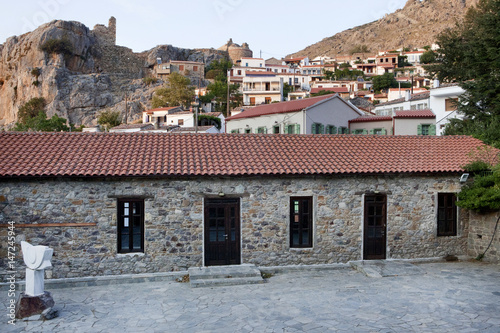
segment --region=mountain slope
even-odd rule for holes
[[[350,54],[355,47],[366,45],[372,54],[380,50],[389,50],[403,47],[411,49],[433,44],[437,35],[445,29],[454,26],[455,22],[462,19],[468,8],[475,5],[479,0],[409,0],[403,8],[376,21],[338,33],[289,56],[291,57],[302,56],[307,56],[311,59],[318,56],[333,56]]]

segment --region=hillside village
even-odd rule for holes
[[[278,59],[254,58],[247,44],[239,45],[230,40],[221,50],[229,50],[232,66],[227,73],[227,82],[238,88],[230,98],[232,102],[239,94],[240,102],[215,112],[216,104],[215,100],[204,103],[199,102],[200,98],[207,94],[207,87],[202,87],[202,82],[211,82],[203,77],[205,64],[201,62],[171,60],[165,63],[159,57],[154,76],[166,81],[171,73],[180,73],[199,85],[193,93],[193,102],[189,112],[178,106],[163,107],[143,111],[142,124],[122,125],[110,130],[114,132],[147,130],[154,131],[229,133],[265,133],[330,134],[441,135],[448,121],[459,116],[454,103],[464,91],[455,84],[440,85],[439,80],[430,80],[420,59],[426,53],[434,53],[429,47],[412,51],[399,50],[381,51],[373,55],[361,53],[333,58],[323,56],[312,59],[305,57]],[[328,95],[335,96],[345,102],[337,107],[328,109],[333,114],[326,116],[324,112],[319,119],[308,117],[308,122],[296,121],[284,114],[299,111],[294,101],[303,100],[300,104],[303,110],[314,107],[317,99],[310,97]],[[372,78],[391,75],[399,87],[374,90]],[[193,109],[197,109],[202,120],[195,124]],[[210,127],[206,116],[221,119]],[[349,114],[350,110],[355,110],[354,114]],[[393,119],[401,119],[394,123]]]

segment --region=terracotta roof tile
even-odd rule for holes
[[[311,88],[311,89],[310,93],[313,94],[319,93],[321,91],[329,91],[339,93],[349,93],[349,89],[346,87],[331,87],[325,88],[321,87],[323,88]]]
[[[255,117],[271,114],[292,112],[299,111],[311,106],[324,100],[335,97],[335,96],[330,94],[316,97],[290,101],[278,103],[269,104],[257,106],[251,109],[246,110],[243,112],[234,116],[229,117],[225,120],[231,120],[235,119]]]
[[[393,118],[434,118],[437,116],[429,109],[425,109],[421,110],[411,110],[395,111],[395,117]]]
[[[389,116],[363,116],[353,119],[349,120],[349,123],[358,122],[367,122],[386,121],[391,121],[393,117]]]
[[[162,176],[166,177],[185,176],[278,175],[328,175],[335,174],[461,172],[461,166],[469,163],[469,151],[484,145],[481,141],[468,136],[386,136],[364,135],[296,135],[236,134],[82,133],[0,133],[0,177],[81,176]]]

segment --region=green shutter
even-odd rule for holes
[[[420,123],[417,127],[417,135],[422,135],[422,126]]]
[[[436,125],[432,124],[429,127],[429,135],[436,135]]]
[[[311,128],[311,132],[312,134],[316,134],[316,127],[317,129],[316,123],[313,123]]]
[[[256,135],[257,134],[259,133],[259,129],[258,127],[255,131]]]
[[[387,135],[387,130],[386,129],[382,129],[382,133],[380,134],[384,135]]]
[[[372,134],[376,134],[375,133],[374,129],[370,129],[369,132],[369,134],[374,135]]]
[[[285,125],[284,128],[284,134],[288,134],[289,132],[289,125]]]
[[[300,134],[300,124],[296,124],[295,127],[295,134]]]
[[[319,134],[323,134],[325,133],[324,126],[325,125],[321,124],[319,126]]]
[[[362,134],[368,134],[368,131],[365,129],[363,129],[362,132]]]

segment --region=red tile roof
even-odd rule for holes
[[[469,152],[484,145],[481,141],[467,136],[394,136],[358,135],[209,134],[109,133],[7,133],[0,133],[0,178],[25,177],[52,177],[56,176],[79,177],[161,176],[166,177],[191,176],[292,175],[374,174],[385,173],[437,173],[462,171],[461,166],[470,162]]]
[[[347,87],[332,87],[328,88],[311,88],[311,89],[310,93],[313,94],[318,93],[321,91],[329,91],[339,93],[349,93],[349,91]]]
[[[411,110],[395,111],[395,117],[393,118],[435,118],[436,116],[431,110],[427,109],[422,109],[424,110]]]
[[[236,119],[255,117],[272,114],[281,113],[294,112],[299,111],[312,106],[324,100],[332,98],[336,95],[326,95],[315,97],[272,104],[268,104],[255,107],[244,111],[239,114],[230,117],[226,119],[228,121]]]
[[[349,123],[363,122],[367,122],[386,121],[392,121],[392,117],[390,116],[363,116],[353,119],[349,120]]]

